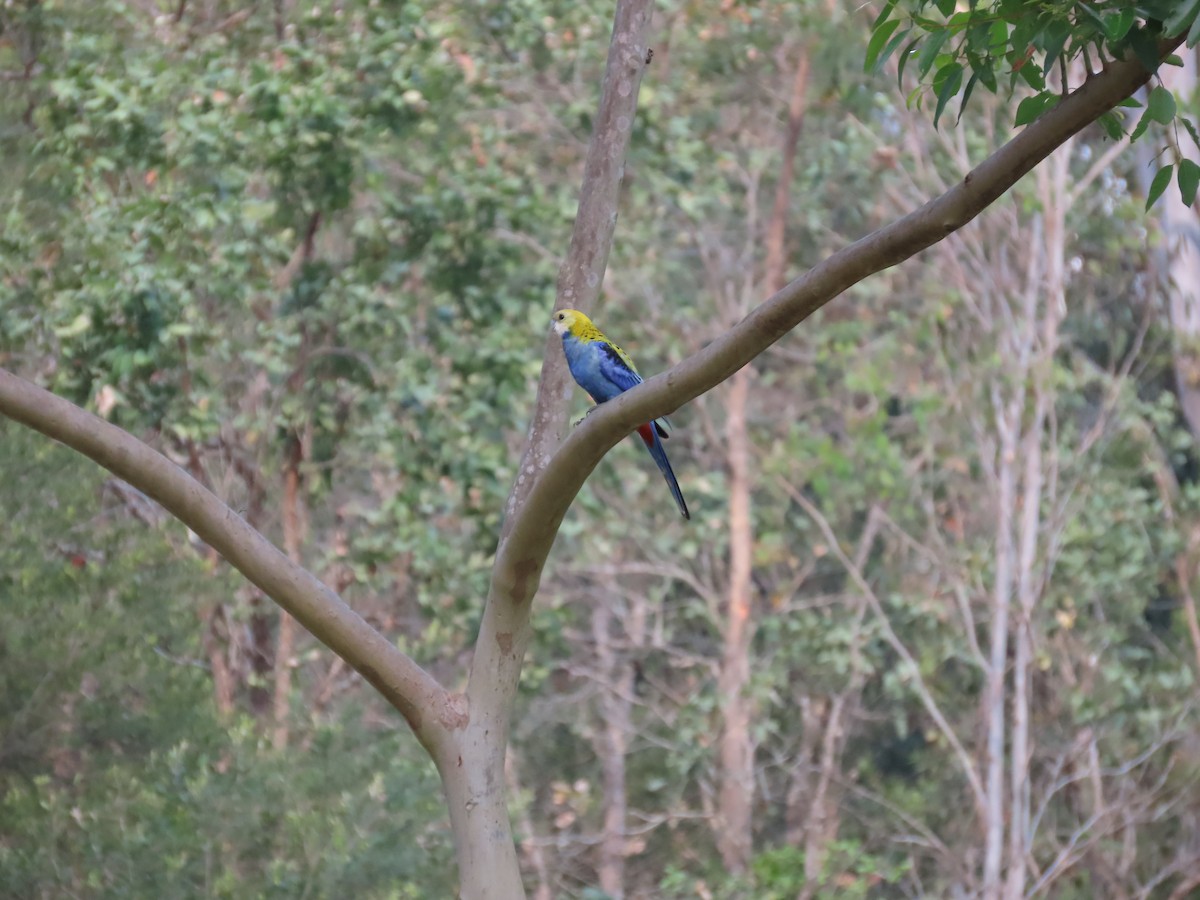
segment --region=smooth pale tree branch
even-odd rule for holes
[[[1134,58],[1110,64],[982,162],[954,186],[919,209],[843,248],[774,294],[731,329],[676,366],[602,406],[567,436],[513,515],[505,543],[507,582],[514,603],[528,602],[536,590],[541,568],[569,505],[594,467],[612,447],[640,424],[670,413],[730,377],[821,307],[866,277],[902,262],[965,226],[1062,144],[1132,94],[1149,80],[1152,74]],[[1160,46],[1163,59],[1182,42],[1176,38]]]
[[[554,310],[568,308],[593,309],[600,294],[617,223],[619,193],[636,112],[639,88],[646,65],[646,36],[654,4],[648,0],[623,0],[617,4],[600,100],[585,160],[584,171],[568,252],[559,272]],[[561,441],[564,413],[572,388],[558,336],[549,331],[550,317],[546,317],[547,337],[527,446],[507,503],[501,542],[532,487],[536,473],[545,467]]]
[[[465,714],[453,741],[453,752],[437,758],[455,834],[463,897],[508,900],[524,896],[513,844],[504,787],[504,760],[522,663],[531,633],[530,606],[547,554],[530,555],[510,540],[510,528],[524,519],[531,491],[559,448],[571,386],[559,341],[549,334],[550,316],[546,316],[547,339],[528,443],[510,493],[463,706]],[[636,111],[638,91],[646,64],[646,37],[653,9],[652,0],[618,0],[598,111],[585,162],[579,205],[568,253],[559,275],[555,309],[574,306],[592,308],[600,292],[615,229],[619,191]]]
[[[505,521],[472,666],[468,695],[473,715],[484,707],[497,717],[495,725],[505,733],[529,632],[529,603],[536,588],[547,553],[526,554],[521,543],[510,541],[512,525],[526,520],[529,495],[558,450],[571,385],[558,337],[550,331],[550,316],[546,316],[547,341],[529,440],[507,505]],[[599,296],[616,225],[619,192],[636,111],[638,91],[646,64],[646,37],[653,8],[651,0],[621,0],[617,6],[598,113],[586,159],[579,204],[567,257],[560,271],[555,309],[574,306],[591,309]]]
[[[127,432],[7,371],[0,368],[0,413],[80,452],[161,504],[357,671],[405,716],[418,738],[432,752],[446,734],[446,720],[454,718],[450,695],[428,674],[376,631],[319,579],[295,563],[184,470]]]

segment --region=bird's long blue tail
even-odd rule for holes
[[[679,510],[683,517],[690,520],[689,512],[676,478],[667,457],[665,449],[654,424],[648,424],[638,428],[638,433],[666,480]]]

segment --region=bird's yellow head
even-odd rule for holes
[[[553,329],[560,336],[569,333],[582,340],[590,340],[595,339],[592,335],[600,335],[599,331],[587,316],[578,310],[570,309],[564,309],[556,312],[552,318]]]

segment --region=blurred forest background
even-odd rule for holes
[[[507,772],[530,895],[547,898],[967,897],[979,892],[986,846],[1003,840],[1008,896],[1185,898],[1200,890],[1200,637],[1194,595],[1200,547],[1200,283],[1173,235],[1198,223],[1172,188],[1149,216],[1142,210],[1156,146],[1128,152],[1098,128],[1077,137],[962,233],[838,299],[731,381],[676,413],[670,451],[694,520],[681,521],[655,468],[629,440],[600,465],[571,511],[543,579]],[[261,2],[250,0],[11,0],[0,6],[0,363],[99,413],[160,448],[323,579],[448,686],[462,684],[504,505],[524,437],[610,31],[611,6],[552,0]],[[0,429],[0,897],[451,897],[457,882],[436,771],[401,720],[370,688],[151,502],[74,454],[8,422]],[[864,74],[873,3],[684,0],[659,4],[602,309],[588,312],[652,374],[695,351],[795,273],[944,189],[1010,135],[1014,103],[981,96],[933,129],[930,97],[897,88],[895,68]]]

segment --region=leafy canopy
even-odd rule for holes
[[[1015,109],[1014,126],[1028,125],[1057,104],[1077,83],[1112,60],[1137,57],[1151,72],[1158,69],[1164,43],[1182,37],[1190,49],[1200,42],[1200,0],[1148,0],[1135,4],[1112,0],[1085,3],[1080,0],[970,0],[965,10],[956,0],[888,0],[872,25],[865,63],[867,70],[878,70],[894,56],[897,78],[901,84],[905,71],[915,72],[918,84],[908,97],[910,103],[920,99],[928,86],[935,97],[935,127],[952,99],[959,97],[959,117],[978,85],[994,93],[1028,92]],[[1160,85],[1151,88],[1144,104],[1133,99],[1100,117],[1100,124],[1114,140],[1127,134],[1128,109],[1144,109],[1130,135],[1131,141],[1141,138],[1153,123],[1168,127],[1180,122],[1199,147],[1200,132],[1192,119],[1182,114],[1171,91]],[[1193,204],[1200,181],[1200,166],[1179,154],[1177,138],[1166,143],[1176,159],[1159,167],[1147,196],[1147,208],[1154,203],[1175,176],[1185,205]]]

